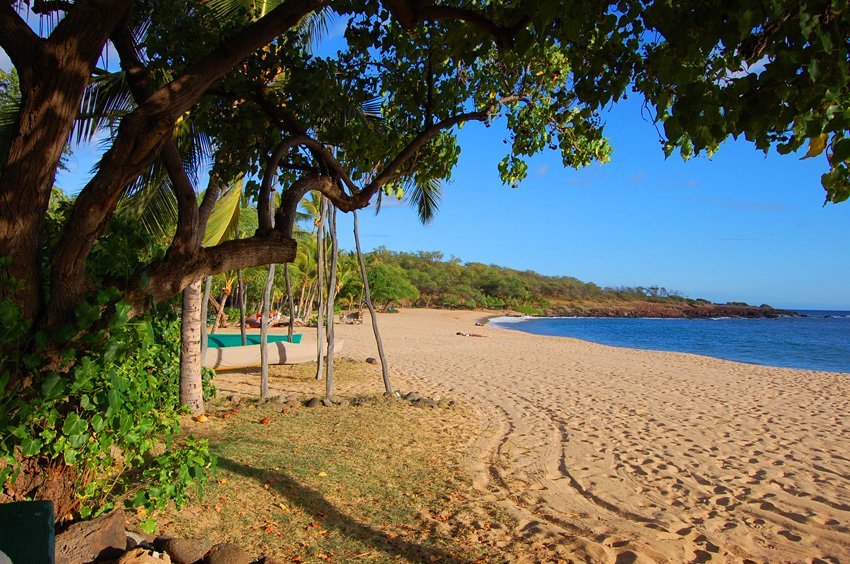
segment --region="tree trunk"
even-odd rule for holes
[[[208,345],[208,328],[207,324],[208,320],[208,305],[210,297],[211,287],[211,281],[212,277],[205,277],[204,287],[204,291],[201,306],[200,326],[201,332],[201,362],[205,359],[206,352]]]
[[[353,211],[354,229],[354,236],[357,255],[360,269],[364,292],[365,301],[370,313],[372,326],[375,337],[382,368],[382,376],[386,393],[392,394],[393,390],[389,375],[387,363],[379,330],[376,311],[372,302],[365,263],[362,253],[359,238],[359,228],[357,212]]]
[[[334,317],[334,308],[336,292],[336,284],[338,260],[338,245],[336,229],[336,208],[331,205],[328,224],[332,247],[331,252],[330,277],[328,287],[328,299],[326,320],[327,324],[327,341],[328,345],[327,354],[326,381],[326,396],[332,396],[334,391]]]
[[[327,202],[324,196],[320,196],[321,200],[320,214],[317,233],[317,292],[318,296],[317,303],[317,368],[316,379],[321,381],[324,370],[324,344],[325,336],[323,315],[324,317],[324,267],[325,257],[324,226]]]
[[[240,329],[242,346],[247,346],[246,323],[246,300],[245,289],[242,270],[240,268],[237,272],[238,284],[238,299],[240,314]]]
[[[76,4],[63,20],[63,37],[39,38],[17,14],[3,14],[11,28],[4,26],[4,45],[11,49],[8,53],[19,72],[21,97],[17,119],[11,129],[7,154],[2,155],[0,182],[0,257],[9,257],[9,264],[0,266],[0,278],[10,275],[23,283],[0,285],[0,301],[8,298],[21,307],[25,320],[34,320],[43,306],[42,245],[45,217],[61,157],[78,112],[84,91],[90,80],[92,71],[110,34],[132,3],[127,0],[108,2],[102,0]]]
[[[269,397],[268,369],[269,369],[268,348],[268,332],[270,312],[271,290],[274,278],[275,268],[275,264],[270,264],[267,279],[264,289],[263,298],[260,345],[261,347],[261,373],[260,392],[261,398],[265,399]]]
[[[183,292],[183,301],[181,317],[181,346],[180,369],[180,399],[181,405],[188,407],[191,414],[196,415],[204,412],[203,393],[201,374],[200,341],[201,291],[201,284],[200,280],[186,287]]]
[[[292,289],[291,279],[289,273],[288,264],[284,262],[284,272],[287,289],[288,302],[289,308],[289,313],[288,334],[289,342],[292,342],[294,330],[294,321],[295,317],[294,300]]]
[[[308,322],[312,314],[313,309],[315,301],[316,282],[311,282],[308,288],[307,297],[305,305],[304,315],[302,319],[305,324]]]
[[[217,314],[213,326],[212,333],[214,333],[222,326],[224,326],[225,312],[225,304],[229,297],[230,293],[230,288],[224,287],[221,293],[221,298],[217,305]]]

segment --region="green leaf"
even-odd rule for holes
[[[85,432],[88,426],[87,422],[81,418],[75,413],[70,413],[66,418],[62,428],[63,433],[68,436],[77,435]]]
[[[243,185],[241,177],[234,184],[217,202],[208,221],[205,233],[203,245],[207,247],[216,245],[234,235],[238,221]]]
[[[156,522],[153,518],[148,518],[138,523],[143,532],[149,534],[153,534],[156,530]]]
[[[42,392],[45,397],[49,399],[55,398],[61,396],[64,390],[64,384],[61,377],[58,373],[50,373],[42,385]]]
[[[850,158],[850,138],[844,138],[833,142],[833,150],[831,158],[831,162],[835,164],[846,161]]]
[[[64,459],[67,464],[72,466],[76,464],[78,454],[77,450],[71,447],[66,447],[64,450]]]
[[[33,456],[39,453],[41,449],[42,443],[39,439],[28,437],[21,442],[21,451],[22,455],[26,457]]]

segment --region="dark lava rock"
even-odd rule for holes
[[[179,564],[192,564],[202,559],[213,545],[212,541],[205,539],[187,539],[173,538],[167,540],[164,544],[164,552],[168,554],[174,563]]]
[[[115,558],[125,550],[127,542],[125,530],[125,516],[122,509],[118,509],[105,515],[94,519],[73,524],[55,537],[55,564],[76,564],[82,562],[89,562],[99,558]]]
[[[411,391],[404,395],[404,399],[408,401],[414,402],[419,399],[420,399],[418,395],[415,392]]]
[[[204,560],[205,564],[250,564],[250,557],[243,549],[236,545],[231,543],[220,543],[211,549]]]
[[[367,359],[366,357],[366,362],[370,364],[378,364],[378,360],[373,357],[368,357]]]
[[[308,400],[305,404],[306,407],[310,407],[311,408],[320,406],[323,402],[317,397],[313,397]]]

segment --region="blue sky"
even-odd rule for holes
[[[850,204],[823,206],[824,194],[819,182],[826,160],[762,154],[746,142],[727,142],[712,159],[700,158],[685,162],[676,155],[665,160],[653,125],[642,119],[638,100],[628,100],[606,113],[607,133],[615,150],[611,163],[566,171],[554,151],[532,159],[529,178],[516,189],[500,185],[496,165],[505,153],[504,128],[471,124],[461,131],[462,154],[452,181],[447,185],[438,216],[430,226],[420,226],[414,211],[407,206],[384,206],[379,215],[361,213],[361,238],[365,248],[381,246],[400,251],[438,250],[461,259],[533,270],[546,274],[565,274],[606,286],[631,285],[658,285],[715,301],[744,301],[781,307],[850,309],[850,248],[845,244],[850,215]],[[343,246],[353,247],[349,221],[341,229]]]
[[[471,124],[460,131],[461,157],[433,223],[422,227],[413,208],[386,200],[378,216],[369,210],[361,212],[361,239],[366,251],[382,245],[396,251],[437,250],[465,261],[489,263],[555,275],[568,275],[604,286],[664,286],[688,296],[720,301],[743,301],[791,308],[850,309],[850,247],[847,243],[850,203],[823,206],[824,194],[819,180],[827,165],[823,157],[803,161],[797,156],[763,155],[747,142],[727,142],[712,159],[699,158],[684,163],[677,155],[665,160],[653,125],[642,118],[638,100],[632,98],[605,112],[606,132],[615,150],[610,164],[565,171],[554,151],[539,155],[530,162],[529,178],[516,189],[500,185],[496,165],[506,152],[504,126]],[[67,192],[77,192],[84,184],[98,151],[91,147],[80,149],[57,181]],[[351,217],[340,213],[341,246],[352,250]],[[0,49],[0,67],[9,68],[9,60]],[[331,35],[339,35],[338,24]]]

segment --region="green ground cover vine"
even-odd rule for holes
[[[78,356],[74,349],[65,350],[53,369],[45,371],[40,351],[20,352],[16,358],[0,358],[0,484],[8,498],[28,498],[27,484],[15,484],[22,472],[32,465],[61,471],[74,482],[77,498],[57,508],[57,519],[92,517],[112,508],[114,494],[131,489],[137,490],[130,503],[148,515],[172,501],[179,506],[186,501],[192,488],[201,491],[214,464],[205,441],[179,437],[179,417],[183,412],[178,399],[179,374],[180,323],[172,312],[161,312],[144,318],[128,319],[126,306],[118,302],[106,328],[89,332],[90,351]],[[29,329],[9,302],[0,303],[1,344],[17,343]],[[98,310],[115,301],[111,292],[106,291],[78,312],[78,320],[85,324],[98,317],[86,315],[86,309]],[[204,392],[208,399],[215,394],[211,370],[204,370]],[[152,531],[156,524],[149,517],[143,527]],[[13,374],[29,374],[21,379]]]

